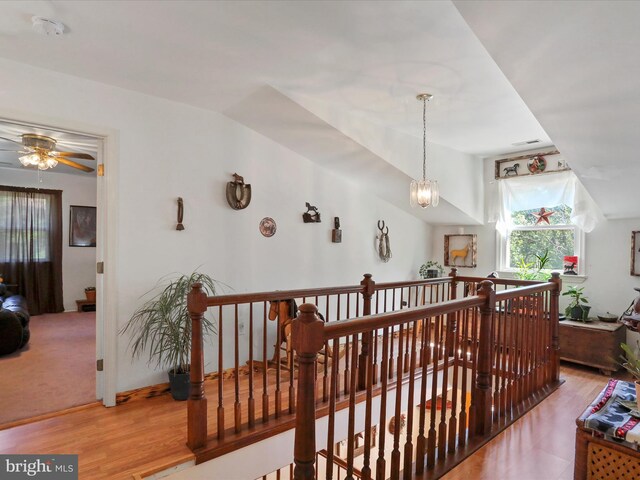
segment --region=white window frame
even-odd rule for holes
[[[496,246],[497,247],[496,256],[498,260],[498,270],[504,272],[515,273],[518,269],[508,266],[509,243],[510,233],[516,230],[536,231],[552,229],[556,230],[559,229],[574,230],[574,255],[578,256],[578,276],[586,276],[585,264],[586,265],[584,254],[585,250],[585,234],[583,230],[574,225],[561,224],[561,225],[514,226],[508,229],[504,237],[496,230],[497,239]],[[560,270],[561,275],[564,272]]]

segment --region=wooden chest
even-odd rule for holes
[[[626,330],[621,323],[608,323],[597,321],[586,323],[569,320],[559,322],[559,333],[560,355],[561,359],[572,362],[599,368],[602,373],[609,376],[613,371],[617,371],[620,367],[617,363],[622,352],[620,344],[626,341]]]

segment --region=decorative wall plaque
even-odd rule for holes
[[[276,223],[274,219],[270,217],[266,217],[261,220],[259,225],[259,229],[262,235],[266,237],[272,237],[276,232],[276,227],[277,229]]]
[[[340,221],[339,217],[334,217],[334,227],[335,227],[332,231],[332,242],[335,243],[341,243],[342,239],[342,232],[340,229]]]
[[[475,268],[477,265],[477,235],[473,234],[446,234],[444,241],[444,265],[449,266]]]
[[[317,207],[311,205],[307,201],[305,204],[307,208],[307,212],[303,213],[303,223],[321,223],[321,215],[317,208]]]
[[[184,212],[183,201],[182,197],[178,197],[177,201],[178,205],[177,222],[176,230],[181,231],[185,229],[183,223],[183,214]]]

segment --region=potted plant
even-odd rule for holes
[[[95,303],[96,299],[96,288],[94,287],[86,287],[84,290],[86,298],[87,301]]]
[[[585,304],[589,301],[585,298],[583,293],[584,287],[580,287],[570,286],[567,291],[561,295],[571,297],[571,301],[565,310],[565,315],[568,317],[576,320],[587,321],[590,308],[590,306]]]
[[[634,377],[634,381],[636,393],[636,399],[638,410],[640,410],[640,359],[636,353],[632,350],[630,346],[625,343],[621,343],[621,347],[623,350],[624,354],[619,357],[624,361],[620,365],[624,368]],[[637,342],[637,351],[640,351],[640,342]]]
[[[206,274],[194,272],[188,275],[181,275],[173,279],[162,279],[154,289],[146,294],[162,289],[140,307],[135,312],[120,333],[131,335],[129,344],[134,358],[138,358],[146,350],[149,355],[149,363],[155,362],[158,367],[168,368],[171,392],[174,400],[186,400],[189,392],[189,377],[191,346],[191,322],[187,307],[187,295],[194,283],[201,283],[207,296],[215,295],[217,282]],[[205,317],[202,326],[204,335],[215,333],[215,325]]]
[[[518,279],[525,280],[536,280],[547,281],[550,275],[545,269],[546,265],[549,261],[549,253],[548,250],[542,255],[535,254],[536,260],[531,262],[526,262],[524,257],[520,257],[517,267],[517,271],[515,275]]]
[[[421,266],[419,270],[419,274],[422,279],[435,278],[439,277],[443,277],[445,272],[444,267],[439,263],[435,261],[428,261]]]

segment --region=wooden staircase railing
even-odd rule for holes
[[[188,297],[188,304],[192,325],[191,388],[188,403],[188,427],[187,444],[194,451],[201,452],[211,444],[223,445],[231,435],[235,441],[238,436],[253,431],[257,425],[267,426],[277,423],[283,429],[281,419],[296,412],[295,378],[297,366],[292,355],[288,356],[280,347],[288,343],[279,324],[280,320],[269,322],[274,303],[291,299],[315,305],[328,325],[343,319],[378,313],[397,311],[409,307],[447,300],[452,293],[452,279],[448,277],[425,280],[376,284],[368,273],[359,285],[230,295],[207,297],[199,284],[193,285]],[[362,344],[345,341],[335,353],[345,358],[340,375],[349,380],[353,371],[359,374],[355,387],[365,386],[367,371],[358,367],[371,356],[378,358],[379,340],[376,336],[371,343]],[[213,347],[206,352],[217,365],[214,371],[205,374],[205,347],[202,335],[201,322],[205,314],[213,314],[217,332]],[[330,350],[325,342],[318,374],[320,401],[327,403],[329,395]],[[215,403],[215,422],[209,422],[205,384],[209,378],[209,396]],[[380,363],[373,362],[371,374],[378,384]],[[349,392],[350,382],[344,382],[344,392]]]
[[[411,478],[415,475],[444,473],[519,416],[559,384],[558,335],[558,296],[562,286],[558,274],[554,274],[551,281],[544,283],[459,277],[454,272],[446,287],[448,299],[434,304],[423,304],[396,311],[327,323],[318,318],[316,305],[306,303],[300,307],[301,315],[293,322],[293,341],[298,367],[294,460],[294,479],[316,479],[316,419],[319,403],[317,371],[318,356],[324,351],[340,352],[344,345],[352,345],[348,355],[333,355],[328,376],[322,382],[329,382],[328,419],[326,431],[327,464],[334,464],[334,444],[346,437],[347,447],[345,479],[355,478],[355,437],[364,433],[364,450],[359,461],[362,479]],[[341,364],[351,360],[349,375],[342,374]],[[459,281],[463,286],[463,298],[456,299]],[[380,381],[374,378],[375,364],[380,366]],[[325,479],[334,479],[333,469],[327,469]],[[496,283],[503,288],[498,293],[493,289]],[[378,438],[372,442],[374,424]]]

